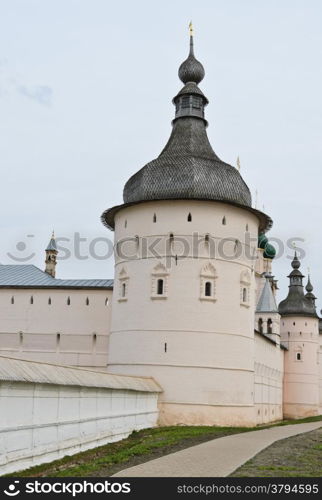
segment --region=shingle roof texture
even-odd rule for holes
[[[0,288],[10,287],[41,288],[113,288],[113,280],[109,279],[104,280],[102,279],[57,279],[42,271],[34,265],[24,265],[20,264],[12,265],[0,265]]]

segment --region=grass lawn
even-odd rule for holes
[[[316,430],[278,441],[267,448],[258,454],[234,472],[231,476],[236,477],[322,477],[322,428]]]
[[[4,477],[103,477],[109,476],[121,470],[200,443],[213,439],[238,433],[262,429],[279,425],[286,425],[317,421],[322,421],[322,416],[298,420],[284,421],[273,425],[259,426],[254,428],[244,427],[187,426],[157,427],[134,432],[126,439],[63,458],[47,464],[43,464],[17,473],[10,474]]]

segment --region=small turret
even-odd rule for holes
[[[310,275],[308,275],[308,280],[307,284],[305,288],[307,293],[305,294],[305,298],[309,300],[315,309],[316,307],[315,303],[316,299],[316,296],[312,293],[313,291],[313,287],[310,280]]]
[[[265,273],[265,283],[262,290],[256,309],[255,316],[256,321],[255,328],[258,332],[265,335],[266,334],[271,338],[277,343],[279,344],[280,330],[280,317],[276,303],[274,294],[272,288],[272,280],[273,278],[270,273]]]
[[[311,317],[309,316],[317,317],[314,301],[313,302],[311,296],[304,295],[303,280],[304,276],[299,269],[301,265],[295,250],[295,254],[291,265],[292,265],[293,270],[288,276],[290,280],[289,290],[287,298],[279,304],[279,313],[283,316],[289,316],[294,315]],[[311,284],[308,285],[310,289]],[[312,293],[308,290],[309,293]]]
[[[56,270],[56,258],[58,254],[58,252],[55,238],[54,231],[53,232],[51,238],[45,251],[46,253],[46,258],[45,262],[46,266],[45,268],[45,272],[55,278]]]

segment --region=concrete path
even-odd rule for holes
[[[246,432],[216,439],[188,448],[119,472],[114,476],[123,477],[226,477],[252,457],[276,441],[289,437],[317,429],[322,426],[322,422],[317,422],[291,425],[275,427],[268,429]]]

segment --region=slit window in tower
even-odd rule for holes
[[[89,303],[89,299],[87,296],[86,300],[86,304],[88,307]]]
[[[30,304],[33,304],[34,302],[33,296],[31,296],[30,299]]]
[[[122,283],[122,290],[121,294],[122,298],[125,298],[126,296],[126,283]]]
[[[207,297],[211,297],[212,293],[212,286],[211,282],[207,281],[205,284],[205,296]]]
[[[51,303],[51,297],[49,297],[48,300],[48,305],[51,305],[52,301]]]
[[[272,320],[270,317],[267,321],[267,332],[268,334],[272,334],[273,332],[273,328],[272,330],[273,325]]]
[[[156,223],[157,219],[156,214],[154,214],[153,217],[153,223]]]
[[[222,220],[222,225],[226,225],[226,217],[224,216]]]
[[[247,290],[244,286],[242,294],[242,299],[245,304],[247,301]]]
[[[12,296],[11,299],[11,304],[14,304],[14,296]]]
[[[157,294],[159,295],[163,295],[164,286],[164,282],[163,279],[158,279],[157,284]]]
[[[258,323],[258,329],[260,333],[263,333],[263,319],[261,318],[259,318]]]
[[[167,343],[164,343],[164,351],[166,354],[167,350]]]
[[[296,359],[297,361],[301,361],[301,354],[302,353],[298,352],[296,354]]]
[[[192,221],[192,217],[191,213],[189,213],[187,219],[188,222],[191,222]]]
[[[68,297],[67,300],[67,305],[69,306],[71,303],[70,297]]]

